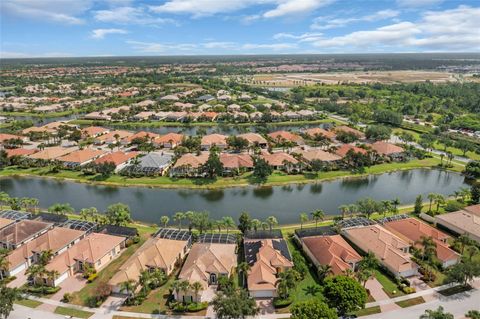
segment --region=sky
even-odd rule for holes
[[[90,56],[197,55],[250,54],[361,53],[425,52],[480,52],[480,0],[0,0],[0,58]]]

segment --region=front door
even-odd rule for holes
[[[210,284],[214,285],[217,284],[217,275],[215,273],[211,273],[210,276]]]

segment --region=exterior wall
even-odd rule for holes
[[[465,230],[461,229],[454,225],[453,225],[450,223],[441,219],[436,218],[436,223],[458,234],[462,234],[467,233]],[[480,235],[476,235],[471,233],[468,233],[470,238],[473,239],[479,243],[480,243]]]
[[[276,290],[259,290],[257,291],[250,291],[250,296],[254,298],[273,298],[277,296]]]
[[[12,269],[8,272],[9,276],[14,276],[19,273],[26,269],[27,269],[27,264],[26,262],[17,266],[16,268]]]
[[[451,259],[443,262],[442,265],[443,268],[446,268],[454,265],[458,263],[459,261],[459,260],[455,258],[456,259]]]
[[[117,256],[118,256],[121,250],[121,245],[117,245],[113,250],[115,251],[113,253],[112,251],[108,253],[93,264],[94,268],[98,271],[108,264],[108,263],[112,260]]]

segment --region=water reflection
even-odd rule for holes
[[[269,187],[265,186],[266,187],[259,187],[254,189],[253,192],[254,196],[257,198],[265,199],[268,198],[273,195],[274,192],[273,187]]]
[[[311,184],[310,187],[310,192],[313,194],[319,194],[321,193],[323,188],[323,184],[321,183],[314,183],[316,184]]]

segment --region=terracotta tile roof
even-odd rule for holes
[[[270,133],[267,135],[275,141],[279,141],[284,140],[292,142],[299,144],[303,144],[303,142],[304,142],[302,137],[296,134],[291,133],[287,131],[278,131]]]
[[[159,238],[150,238],[123,264],[109,282],[110,285],[116,285],[129,280],[139,281],[138,280],[142,271],[147,270],[149,267],[154,268],[160,268],[166,270],[173,265],[186,246],[188,245],[188,241],[174,240]]]
[[[24,137],[17,135],[2,133],[0,133],[0,143],[4,143],[2,142],[12,139],[23,139]]]
[[[129,143],[132,143],[134,139],[138,138],[142,138],[155,139],[159,137],[159,135],[155,133],[149,132],[142,131],[138,132],[125,138],[125,141]]]
[[[106,151],[99,150],[87,148],[84,149],[75,151],[60,157],[56,159],[63,162],[70,162],[82,164],[83,163],[94,159],[104,154],[106,154]]]
[[[412,244],[420,248],[421,244],[418,243],[422,237],[431,237],[436,244],[436,252],[439,259],[444,262],[453,259],[459,259],[461,256],[447,246],[443,241],[452,237],[419,220],[414,218],[408,218],[401,220],[393,221],[385,223],[384,226],[391,231]]]
[[[31,128],[27,128],[22,131],[22,134],[27,135],[30,133],[46,133],[53,134],[57,132],[55,131],[57,130],[43,127],[29,127]]]
[[[94,163],[99,164],[108,162],[112,162],[117,166],[126,162],[131,159],[135,157],[140,153],[136,152],[130,152],[126,153],[122,151],[116,151],[103,156],[94,160]]]
[[[338,156],[343,157],[341,158],[345,157],[349,150],[351,149],[355,152],[358,153],[367,154],[367,152],[365,149],[348,144],[344,144],[340,146],[335,152]]]
[[[236,244],[198,243],[195,243],[192,248],[185,262],[179,275],[179,280],[186,280],[191,283],[199,281],[205,289],[208,287],[209,275],[211,273],[231,275],[232,269],[237,265]]]
[[[89,137],[96,136],[98,135],[107,133],[109,130],[109,129],[101,127],[94,126],[90,126],[82,129],[82,134]]]
[[[6,149],[7,155],[7,157],[20,156],[27,156],[35,153],[39,150],[35,149],[16,148],[14,149]]]
[[[212,144],[219,145],[226,145],[227,143],[227,136],[219,134],[209,134],[211,135],[206,135],[202,137],[201,141],[201,145],[214,145]]]
[[[308,161],[318,160],[328,162],[341,160],[341,157],[335,154],[334,154],[317,149],[312,149],[308,150],[302,150],[298,152],[300,154]]]
[[[76,150],[76,148],[67,148],[56,146],[54,147],[49,147],[39,151],[39,152],[33,154],[28,156],[30,158],[35,159],[52,160],[68,154]]]
[[[444,221],[456,227],[465,232],[480,238],[480,204],[466,207],[462,210],[455,212],[444,214],[438,215],[435,217],[438,222]]]
[[[96,262],[124,241],[126,241],[124,237],[110,235],[98,233],[92,233],[87,236],[61,254],[56,256],[47,264],[46,269],[50,271],[55,270],[62,274],[75,264],[76,260],[90,263],[94,263]]]
[[[302,240],[318,263],[322,265],[330,265],[332,270],[333,274],[338,275],[342,274],[345,270],[353,268],[348,263],[357,263],[361,260],[361,256],[339,235],[335,235],[331,236],[324,236],[304,237]]]
[[[13,244],[17,244],[51,227],[53,224],[38,221],[30,220],[23,220],[12,225],[6,227],[0,230],[0,242],[8,242]]]
[[[312,128],[304,130],[304,133],[312,137],[313,137],[316,135],[322,135],[330,139],[334,139],[336,135],[335,132],[326,130],[321,128]]]
[[[2,229],[7,226],[15,222],[16,221],[12,220],[0,217],[0,229]]]
[[[11,269],[16,267],[32,256],[34,252],[40,253],[41,252],[51,250],[54,254],[63,248],[67,246],[85,234],[84,231],[75,230],[67,228],[56,227],[16,249],[9,254],[7,258],[10,264]]]
[[[388,143],[381,141],[379,141],[372,144],[371,143],[371,148],[381,155],[388,155],[405,152],[403,148],[390,143]]]
[[[221,153],[219,157],[224,167],[225,168],[230,169],[246,167],[247,168],[253,168],[254,165],[253,160],[251,156],[247,154],[239,154]]]
[[[389,268],[397,272],[404,272],[416,268],[416,264],[411,261],[411,254],[402,252],[402,249],[408,248],[410,245],[405,241],[380,225],[371,225],[369,226],[357,227],[344,230],[344,231],[353,243],[365,252],[372,251],[378,259]]]
[[[360,131],[344,125],[340,126],[338,126],[334,128],[334,130],[337,134],[340,132],[351,133],[355,134],[358,138],[365,138],[365,134],[364,133]]]
[[[118,133],[119,139],[120,141],[132,135],[133,135],[133,133],[128,131],[120,130],[113,130],[115,131],[111,131],[108,133],[95,138],[96,141],[108,143],[116,142],[115,135],[117,135]]]
[[[183,134],[173,133],[169,133],[158,137],[154,140],[154,143],[161,144],[163,144],[170,143],[172,140],[173,144],[178,144],[182,142],[184,136]]]
[[[267,140],[262,136],[260,134],[254,133],[247,133],[238,135],[237,136],[245,139],[251,144],[257,143],[260,144],[267,144]]]
[[[204,164],[208,159],[209,154],[207,153],[203,153],[199,155],[198,156],[190,153],[188,153],[183,155],[178,159],[173,167],[174,168],[189,166],[192,168],[198,168]]]
[[[283,166],[284,161],[286,161],[293,164],[297,164],[298,162],[293,156],[287,153],[281,152],[277,152],[279,153],[268,154],[270,153],[265,153],[260,156],[270,165],[273,166]]]
[[[293,267],[293,263],[284,256],[283,256],[281,252],[275,249],[273,243],[274,239],[265,239],[259,241],[261,245],[256,256],[256,262],[251,267],[248,273],[247,281],[249,290],[269,290],[276,289],[275,285],[277,280],[276,276],[278,268],[289,268]],[[248,240],[245,242],[258,242],[258,240]]]

